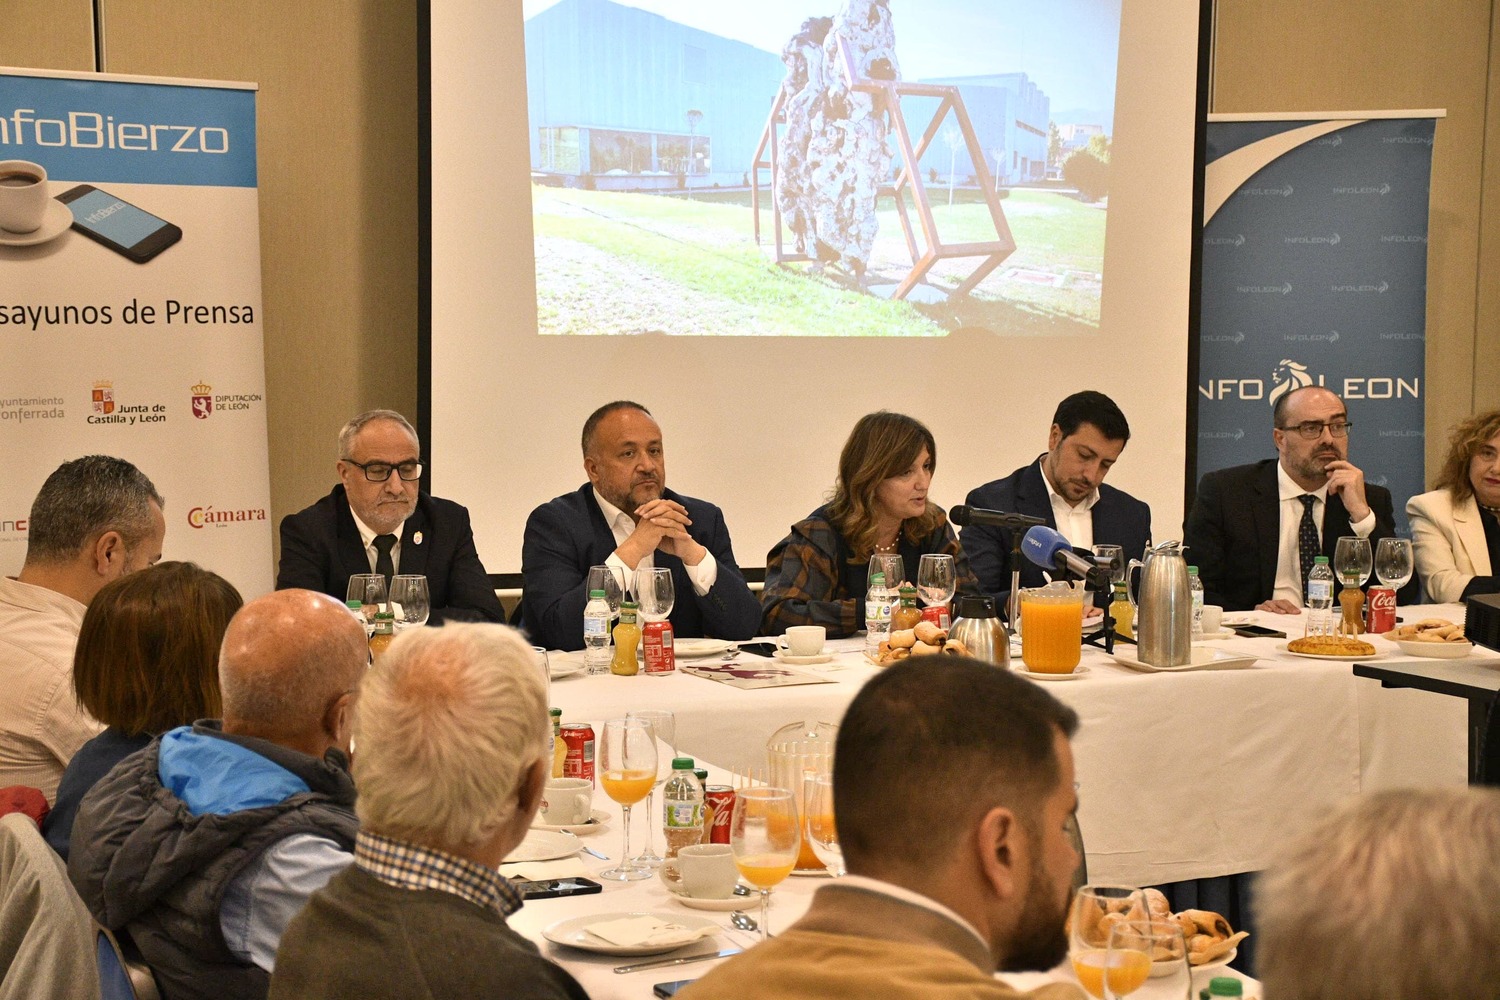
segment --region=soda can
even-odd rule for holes
[[[709,843],[726,844],[731,843],[731,830],[736,794],[732,786],[726,785],[707,785],[705,789],[705,799],[706,811],[711,811]]]
[[[645,623],[643,634],[645,674],[665,674],[675,670],[675,661],[672,624],[668,621],[654,621]]]
[[[1367,593],[1368,602],[1367,629],[1369,633],[1380,634],[1393,630],[1396,626],[1396,593],[1394,589],[1386,587],[1370,587]]]
[[[927,606],[922,609],[922,620],[933,623],[940,629],[947,630],[951,625],[948,607],[940,605]]]
[[[566,753],[563,766],[563,776],[571,778],[583,778],[593,782],[595,778],[595,732],[588,723],[561,724],[560,732],[566,748]]]

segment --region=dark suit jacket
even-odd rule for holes
[[[1094,543],[1121,545],[1126,559],[1140,559],[1151,536],[1151,517],[1149,505],[1109,485],[1099,485],[1099,500],[1092,509]],[[970,506],[1043,518],[1048,526],[1057,529],[1048,490],[1038,463],[1033,462],[1006,477],[971,490],[965,501]],[[996,598],[997,608],[1004,608],[1009,599],[1011,578],[1008,565],[1013,533],[1005,528],[970,524],[962,529],[960,541],[983,592]],[[1027,588],[1044,586],[1043,569],[1022,558],[1020,584]],[[1107,604],[1108,595],[1096,595],[1096,603]]]
[[[426,575],[432,607],[429,625],[448,621],[483,621],[503,623],[506,617],[475,547],[468,511],[457,503],[420,493],[414,512],[403,525],[398,573]],[[276,589],[301,588],[323,592],[342,601],[346,596],[349,576],[372,571],[342,485],[337,485],[330,494],[304,510],[284,518],[280,526],[281,550]]]
[[[537,644],[556,649],[575,650],[583,648],[583,610],[588,598],[585,589],[589,567],[603,564],[616,547],[615,539],[593,494],[593,487],[587,482],[580,489],[537,507],[529,517],[523,539],[523,598],[518,623]],[[708,502],[666,491],[663,496],[684,506],[692,522],[688,534],[712,553],[718,564],[716,582],[707,595],[698,596],[680,559],[657,549],[653,556],[654,566],[671,569],[676,603],[669,617],[676,637],[713,637],[740,641],[755,636],[761,617],[760,606],[738,568],[721,510]]]
[[[1198,566],[1207,604],[1221,605],[1225,611],[1248,611],[1274,595],[1280,535],[1280,501],[1276,458],[1259,462],[1206,473],[1201,479],[1185,525],[1186,559]],[[1353,534],[1349,515],[1339,495],[1328,496],[1322,524],[1322,552],[1332,562],[1339,537]],[[1381,538],[1395,536],[1392,501],[1389,490],[1366,483],[1366,498],[1377,519],[1369,538],[1372,550]],[[1415,579],[1397,594],[1401,604],[1416,603],[1418,585]]]

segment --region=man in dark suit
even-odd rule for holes
[[[619,400],[599,408],[586,421],[581,439],[588,483],[533,510],[523,537],[523,597],[520,623],[538,645],[567,650],[583,649],[583,621],[588,571],[594,565],[608,565],[626,588],[632,587],[634,571],[647,565],[671,569],[676,599],[670,617],[676,638],[709,636],[740,641],[754,635],[760,622],[760,607],[737,566],[721,510],[711,503],[667,491],[661,430],[643,405]]]
[[[1150,509],[1145,503],[1102,482],[1128,443],[1130,432],[1125,416],[1110,398],[1096,391],[1084,391],[1065,398],[1057,407],[1049,434],[1048,452],[1008,476],[971,490],[965,502],[970,506],[1038,517],[1085,553],[1096,543],[1122,546],[1124,559],[1140,558],[1151,535]],[[1011,576],[1008,560],[1014,540],[1010,529],[972,524],[964,528],[959,539],[984,592],[995,597],[1001,609],[1009,599]],[[1044,586],[1043,568],[1022,559],[1020,583],[1024,587]],[[1098,594],[1095,603],[1107,605],[1109,594]]]
[[[1350,422],[1342,399],[1326,388],[1308,385],[1280,396],[1273,409],[1273,439],[1280,457],[1208,473],[1201,478],[1185,528],[1186,557],[1198,566],[1207,604],[1219,604],[1227,611],[1257,610],[1296,615],[1304,607],[1307,575],[1317,555],[1327,555],[1332,564],[1339,537],[1352,535],[1369,539],[1373,550],[1379,539],[1395,535],[1391,494],[1384,488],[1366,483],[1363,471],[1347,460]],[[1416,602],[1416,579],[1397,595],[1402,604]]]
[[[417,433],[403,416],[391,410],[371,410],[349,421],[339,435],[340,460],[335,464],[342,483],[315,504],[281,521],[281,553],[276,589],[303,588],[345,599],[349,577],[356,574],[419,574],[427,577],[431,607],[430,625],[451,621],[505,622],[504,612],[476,550],[468,512],[464,506],[418,492],[422,468]]]

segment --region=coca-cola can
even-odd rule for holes
[[[595,755],[596,737],[591,725],[584,723],[561,724],[560,733],[566,748],[566,754],[563,765],[563,776],[571,778],[584,778],[593,783],[595,776]]]
[[[670,621],[653,621],[645,623],[643,635],[645,674],[664,674],[675,670],[674,635]]]
[[[1367,629],[1369,633],[1379,634],[1393,630],[1396,626],[1396,611],[1397,603],[1395,590],[1387,587],[1370,587],[1367,593],[1368,602]]]
[[[947,630],[951,625],[949,607],[941,605],[923,607],[922,612],[922,620],[933,623],[940,629]]]
[[[727,785],[707,785],[705,789],[705,802],[706,810],[712,810],[711,828],[708,842],[718,844],[729,844],[731,840],[731,828],[736,797],[734,789]]]

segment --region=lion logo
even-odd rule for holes
[[[1273,368],[1272,375],[1273,387],[1268,395],[1268,402],[1273,406],[1280,397],[1291,391],[1311,385],[1313,381],[1304,364],[1288,359],[1283,359]]]

